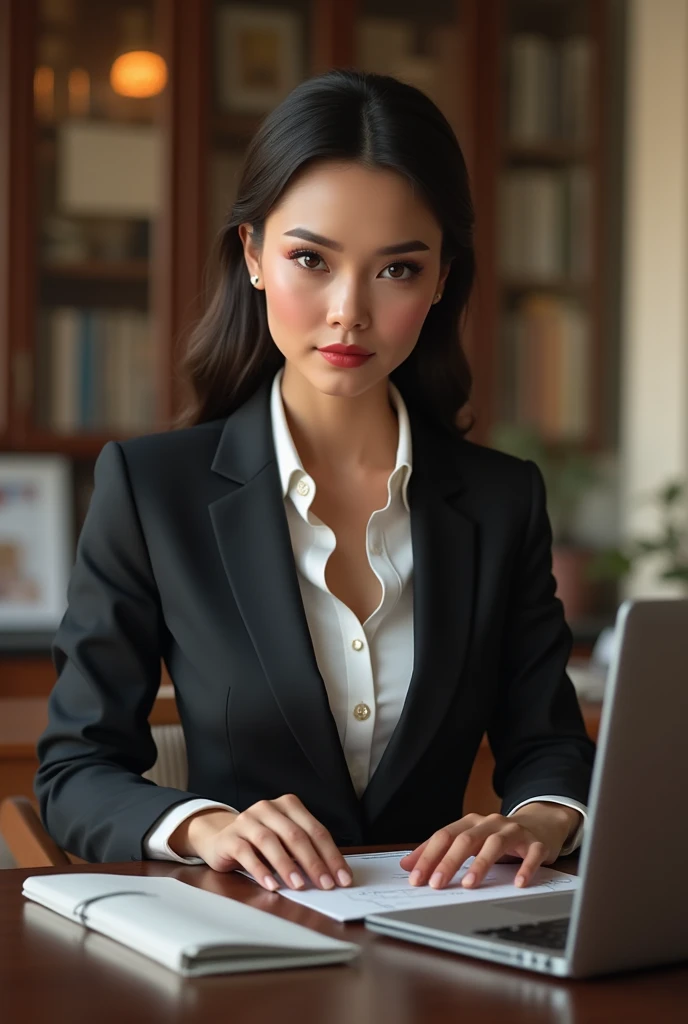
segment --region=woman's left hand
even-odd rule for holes
[[[400,867],[411,872],[410,884],[422,885],[428,882],[433,888],[441,888],[448,884],[468,857],[475,856],[469,870],[462,880],[462,886],[469,888],[479,885],[491,867],[498,862],[523,859],[515,881],[516,886],[528,885],[540,864],[550,864],[557,859],[566,840],[580,821],[580,812],[563,805],[541,802],[534,802],[522,807],[511,816],[469,814],[438,831],[411,853],[400,860]]]

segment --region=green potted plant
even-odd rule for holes
[[[598,552],[589,567],[590,578],[598,580],[621,580],[641,561],[651,557],[658,560],[658,578],[667,581],[677,581],[688,592],[688,481],[679,478],[668,481],[655,491],[643,497],[641,501],[655,506],[659,511],[659,523],[656,533],[635,538],[623,545]]]
[[[582,500],[600,478],[600,473],[592,457],[573,442],[547,443],[537,427],[525,424],[499,423],[493,429],[490,439],[491,446],[518,457],[534,461],[542,472],[547,494],[547,503],[553,534],[553,574],[557,582],[557,594],[563,602],[568,621],[580,621],[595,612],[596,590],[588,569],[595,556],[595,551],[575,541],[574,528],[577,514]]]

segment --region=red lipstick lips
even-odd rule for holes
[[[354,345],[333,344],[318,349],[322,356],[332,365],[342,368],[355,368],[359,367],[369,359],[373,353]]]

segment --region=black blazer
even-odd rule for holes
[[[90,861],[141,860],[143,836],[165,811],[190,796],[216,799],[242,809],[263,798],[294,792],[342,845],[424,841],[437,828],[461,817],[463,794],[482,735],[486,730],[496,759],[494,786],[503,799],[503,814],[526,798],[552,793],[586,801],[594,753],[566,669],[572,641],[551,573],[551,535],[541,474],[534,464],[441,433],[410,410],[414,465],[409,488],[414,569],[415,662],[401,719],[361,800],[355,794],[312,647],[299,589],[271,434],[268,384],[230,417],[191,428],[104,446],[96,465],[94,493],[78,545],[65,614],[52,647],[58,678],[49,700],[49,724],[38,745],[40,765],[34,784],[46,828],[62,847]],[[141,777],[157,756],[147,721],[159,685],[161,656],[173,681],[188,750],[189,792],[160,787]]]

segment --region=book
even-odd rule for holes
[[[332,938],[240,902],[184,883],[172,877],[145,877],[89,872],[29,876],[24,881],[23,896],[89,929],[100,933],[184,976],[195,977],[205,975],[328,965],[350,961],[360,953],[360,946]]]
[[[519,168],[505,172],[500,182],[499,201],[499,240],[500,268],[502,273],[517,280],[532,277],[542,281],[551,281],[565,273],[565,252],[568,206],[565,172],[555,170]]]
[[[591,125],[591,100],[590,91],[593,78],[595,56],[591,39],[584,35],[573,35],[562,41],[560,54],[561,66],[561,133],[564,138],[578,144],[585,144],[590,141]]]
[[[51,427],[56,433],[67,434],[75,432],[79,427],[79,415],[78,368],[80,361],[80,311],[73,307],[58,307],[51,313],[52,352],[51,364],[52,370],[52,386],[50,420]]]
[[[557,56],[553,43],[544,35],[523,32],[514,34],[509,41],[507,55],[507,138],[513,145],[531,145],[546,142],[554,136],[555,101],[556,96]]]

